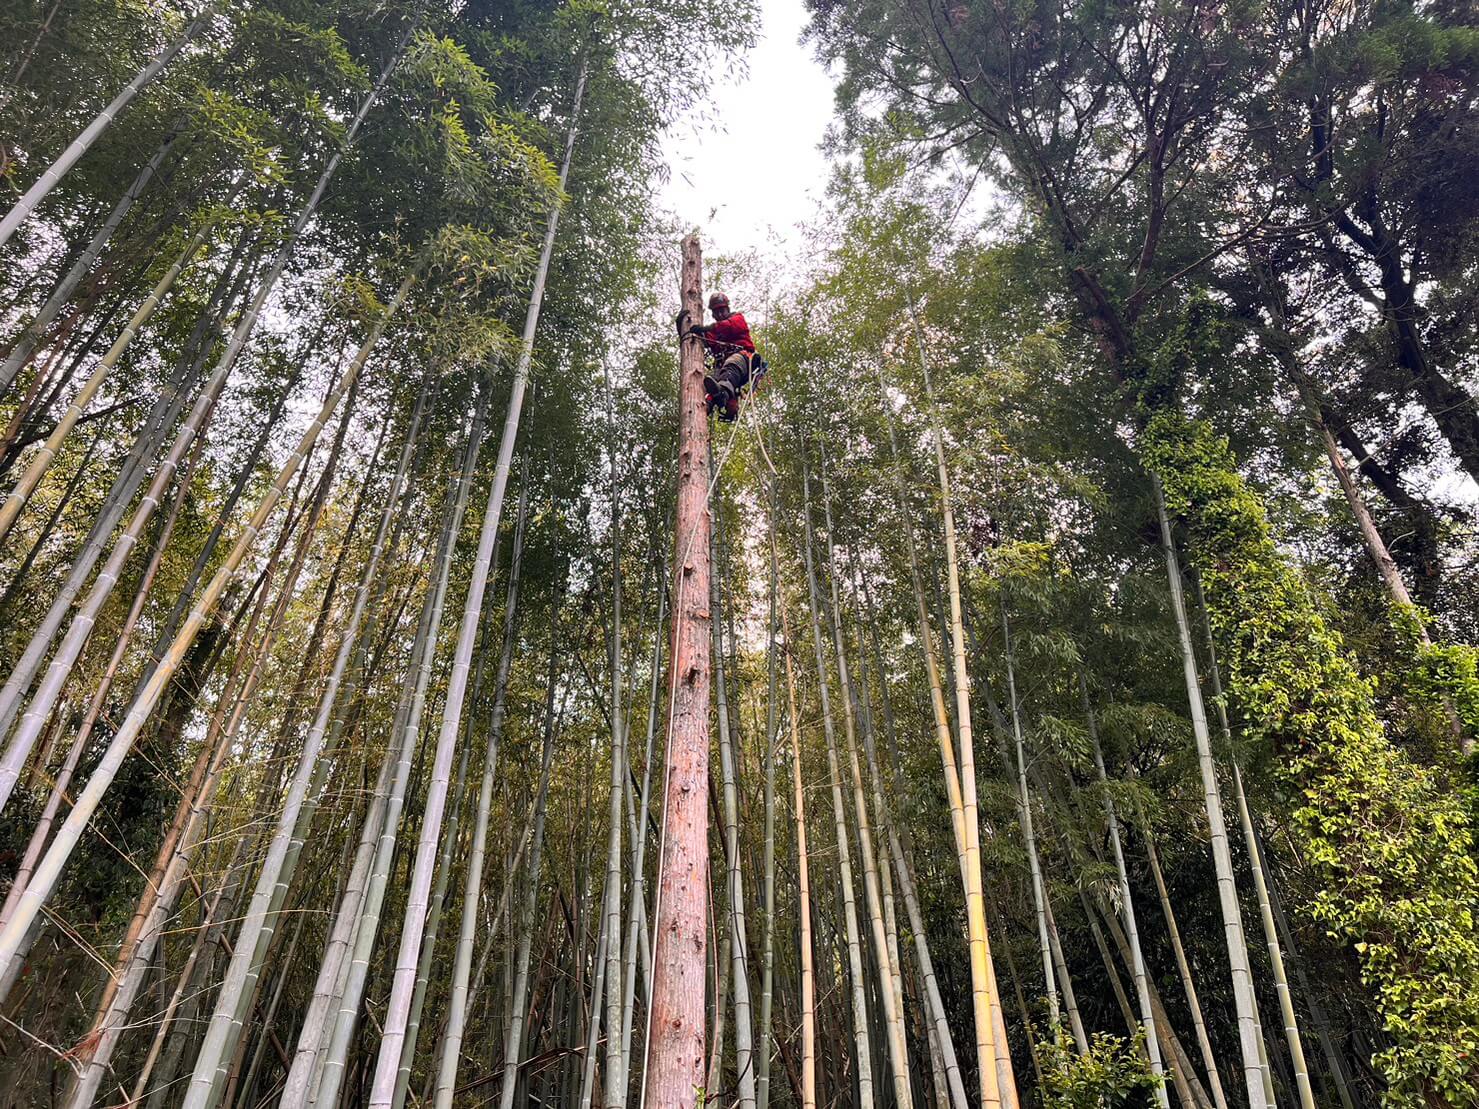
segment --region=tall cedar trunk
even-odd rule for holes
[[[710,598],[708,424],[704,401],[704,359],[701,344],[680,339],[678,482],[672,591],[674,595],[669,671],[663,831],[659,854],[657,902],[654,917],[654,952],[645,1073],[645,1109],[688,1109],[704,1080],[705,1020],[705,968],[708,873],[707,815],[710,681]],[[693,319],[702,318],[700,246],[695,235],[682,240],[681,304]]]
[[[1423,405],[1462,468],[1474,479],[1479,479],[1479,409],[1471,392],[1434,364],[1421,328],[1424,307],[1418,302],[1416,278],[1408,277],[1408,264],[1416,265],[1416,247],[1405,251],[1401,238],[1387,227],[1378,207],[1376,185],[1364,188],[1351,208],[1318,205],[1321,215],[1376,269],[1378,279],[1374,287],[1342,256],[1344,251],[1328,228],[1322,236],[1331,270],[1346,282],[1353,292],[1377,305],[1392,344],[1393,359],[1406,378],[1413,398]],[[1328,108],[1313,99],[1310,108],[1311,138],[1317,161],[1314,183],[1324,183],[1333,173],[1332,121]]]

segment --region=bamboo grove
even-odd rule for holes
[[[12,0],[0,13],[0,1106],[86,1106],[913,1107],[1451,1108],[1479,1104],[1479,698],[1473,520],[1479,24],[1458,4],[1051,4],[810,0],[808,41],[838,82],[829,195],[788,266],[757,252],[710,258],[659,207],[664,141],[707,114],[712,86],[756,45],[758,10],[716,0],[106,3]],[[718,288],[749,314],[773,371],[731,425],[703,421],[700,345],[676,339],[670,317]]]

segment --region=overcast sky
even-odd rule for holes
[[[760,42],[749,54],[747,75],[720,81],[713,98],[718,121],[692,122],[670,129],[663,143],[671,175],[661,198],[686,227],[698,227],[703,236],[705,253],[737,253],[778,238],[783,246],[795,245],[797,224],[811,216],[826,186],[828,167],[818,148],[832,115],[833,85],[826,71],[798,41],[806,20],[801,0],[760,0],[761,16]]]

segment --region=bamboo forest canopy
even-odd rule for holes
[[[668,147],[713,118],[715,95],[764,39],[760,6],[720,0],[504,0],[380,2],[8,0],[0,26],[0,1105],[173,1107],[514,1106],[1318,1109],[1479,1107],[1479,176],[1479,19],[1465,4],[807,0],[805,42],[837,84],[827,194],[790,256],[714,255],[662,205]],[[771,369],[730,423],[705,420],[703,344],[682,333],[715,290],[746,315]],[[726,173],[755,174],[750,152],[722,151]]]

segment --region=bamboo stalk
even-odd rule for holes
[[[435,1095],[435,1109],[451,1109],[469,1005],[469,980],[482,882],[489,820],[517,625],[519,583],[522,571],[522,553],[528,506],[528,473],[521,480],[505,607],[503,640],[495,681],[494,705],[485,755],[472,843],[468,854],[460,930],[449,991],[447,1026],[441,1047]],[[512,886],[511,879],[505,890],[505,897]]]
[[[1160,1078],[1163,1074],[1163,1063],[1150,1000],[1146,965],[1141,945],[1131,889],[1120,836],[1119,823],[1113,799],[1107,791],[1108,779],[1099,737],[1097,722],[1089,696],[1086,676],[1080,669],[1079,678],[1080,698],[1092,747],[1096,770],[1103,793],[1103,804],[1110,842],[1120,888],[1121,909],[1132,958],[1131,968],[1136,990],[1147,1053],[1153,1074]],[[1164,1085],[1156,1087],[1156,1102],[1164,1109],[1169,1107]]]
[[[723,603],[719,590],[719,573],[710,573],[711,612],[717,615],[711,622],[712,647],[715,671],[716,713],[720,759],[724,845],[726,864],[728,949],[731,965],[728,969],[733,988],[737,1102],[741,1109],[755,1109],[757,1099],[749,977],[749,958],[745,892],[740,856],[737,760],[727,691],[722,623],[717,617]],[[715,510],[715,525],[710,534],[711,565],[717,566],[722,524]],[[718,500],[716,479],[715,505]]]
[[[1264,1109],[1269,1104],[1259,1057],[1261,1038],[1257,1025],[1252,981],[1215,766],[1181,583],[1181,576],[1159,479],[1152,477],[1173,614],[1177,628],[1202,782],[1237,1016],[1241,1052],[1249,1109]]]
[[[138,332],[149,319],[187,264],[204,244],[214,221],[206,221],[161,276],[87,380],[79,390],[0,507],[0,543],[4,540],[29,497],[49,469],[64,440],[82,416],[87,406],[110,375]]]
[[[1002,1095],[997,1066],[986,1063],[998,1057],[991,994],[991,956],[984,905],[983,877],[981,871],[977,795],[968,670],[966,665],[959,568],[949,476],[926,355],[923,332],[911,296],[909,310],[930,407],[933,432],[932,438],[938,473],[950,609],[952,654],[960,751],[960,785],[963,826],[968,930],[971,958],[972,988],[983,1109],[1001,1106]]]
[[[815,978],[808,847],[805,819],[805,794],[799,720],[789,624],[786,609],[783,603],[780,610],[784,640],[784,656],[789,710],[788,719],[792,751],[792,778],[798,875],[797,902],[799,921],[802,1064],[801,1100],[802,1109],[817,1109]],[[775,559],[775,540],[773,527],[771,531],[772,563]]]
[[[255,327],[268,298],[285,269],[294,245],[313,217],[345,153],[381,91],[400,62],[417,20],[412,21],[369,95],[364,100],[336,150],[321,173],[314,190],[300,210],[292,228],[279,247],[251,303],[236,324],[232,336],[175,439],[168,456],[156,472],[150,490],[139,507],[69,631],[26,715],[32,719],[15,735],[0,762],[0,811],[8,799],[46,714],[53,705],[95,622],[96,616],[118,578],[123,560],[127,557],[186,450],[198,434]],[[80,591],[87,571],[71,575],[0,693],[0,734],[8,727],[20,699],[30,685],[76,593]],[[104,543],[114,524],[108,523],[96,541],[85,548],[83,560],[99,558]],[[406,292],[399,291],[390,312],[376,321],[365,354]],[[362,360],[350,365],[334,403],[363,366]],[[255,518],[245,533],[254,538],[262,523]],[[316,421],[309,429],[314,438],[322,424]],[[114,519],[121,518],[123,506],[118,505]],[[268,497],[274,505],[279,492]],[[290,458],[296,465],[297,451]]]
[[[188,25],[184,31],[153,56],[145,65],[44,171],[0,221],[0,246],[4,245],[16,230],[46,197],[59,180],[83,156],[144,87],[151,83],[193,38],[208,26],[216,13],[217,3],[211,3]]]
[[[832,622],[838,678],[841,689],[845,740],[864,877],[865,898],[869,916],[879,980],[879,991],[884,1004],[886,1034],[895,1098],[900,1106],[909,1106],[913,1103],[902,1000],[896,959],[889,946],[877,857],[875,853],[856,740],[854,716],[855,695],[848,666],[842,627],[829,492],[823,458],[821,474],[824,516],[827,532],[826,548]]]
[[[803,460],[803,525],[802,548],[807,576],[816,669],[827,753],[836,845],[838,854],[837,876],[840,881],[850,990],[854,1058],[858,1087],[858,1102],[861,1109],[871,1109],[874,1103],[871,1050],[860,933],[853,881],[851,858],[833,716],[830,699],[821,626],[821,605],[813,556],[808,470]]]

